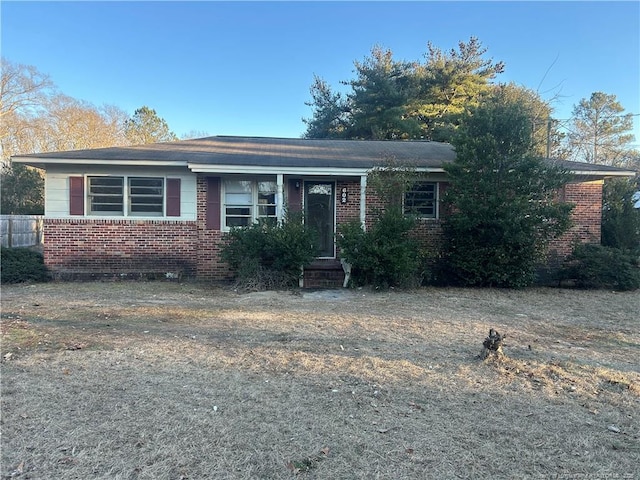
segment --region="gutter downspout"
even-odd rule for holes
[[[366,196],[367,178],[367,174],[360,176],[360,219],[361,225],[363,230],[366,230]]]

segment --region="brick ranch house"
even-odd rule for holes
[[[171,277],[177,274],[208,280],[229,279],[230,271],[218,258],[225,232],[234,226],[246,225],[261,217],[283,218],[285,210],[304,211],[304,220],[316,228],[320,236],[320,257],[304,273],[304,287],[341,286],[344,277],[334,239],[337,225],[358,218],[364,226],[370,221],[375,199],[367,186],[367,173],[375,167],[387,165],[390,157],[399,165],[411,165],[425,177],[404,197],[421,215],[420,232],[427,243],[438,244],[441,216],[439,201],[447,180],[443,165],[454,160],[455,152],[450,144],[421,141],[373,141],[225,137],[221,136],[139,146],[106,148],[16,156],[12,160],[45,170],[44,258],[56,278],[93,278],[139,276],[152,273]],[[606,166],[561,161],[573,174],[573,181],[560,192],[563,199],[575,204],[573,229],[551,245],[550,254],[562,258],[568,254],[574,241],[600,242],[602,186],[606,177],[633,176],[634,172]]]

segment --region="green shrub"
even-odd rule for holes
[[[636,179],[609,179],[605,181],[603,192],[602,223],[602,245],[617,248],[630,253],[640,254],[640,209],[634,207],[633,197],[639,187]]]
[[[47,269],[44,263],[43,255],[36,251],[26,248],[2,248],[1,253],[1,264],[0,273],[1,283],[17,283],[33,281],[34,282],[41,282],[48,281],[50,277]]]
[[[533,114],[526,105],[510,97],[508,90],[498,89],[462,118],[458,132],[452,140],[456,153],[456,160],[444,166],[450,182],[443,197],[442,211],[446,212],[443,222],[443,258],[438,275],[438,281],[463,286],[517,288],[525,287],[533,283],[537,266],[543,258],[551,240],[560,236],[570,227],[572,206],[558,201],[557,192],[570,178],[567,172],[539,158],[531,145]]]
[[[296,287],[303,268],[311,263],[316,256],[317,249],[314,235],[303,223],[298,215],[289,217],[280,224],[266,218],[250,226],[233,228],[227,235],[227,241],[221,252],[221,257],[234,271],[238,283],[241,288],[253,290],[260,290]]]
[[[640,289],[640,266],[637,258],[625,253],[621,249],[592,244],[581,244],[576,246],[559,272],[559,279],[561,283],[569,281],[574,283],[576,287],[590,289],[613,289],[622,291]]]
[[[423,276],[423,262],[420,253],[420,247],[418,241],[410,235],[416,220],[403,216],[396,208],[380,214],[369,230],[364,231],[359,221],[354,221],[341,226],[337,241],[343,259],[352,265],[351,277],[354,284],[361,286],[366,285],[382,289],[393,287],[412,287],[420,284]]]

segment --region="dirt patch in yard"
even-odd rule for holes
[[[202,284],[158,282],[57,283],[3,287],[1,336],[2,478],[214,479],[301,478],[313,479],[536,478],[637,478],[640,455],[640,292],[593,292],[550,289],[508,290],[437,289],[377,293],[365,290],[239,293]],[[490,327],[506,335],[503,359],[481,361],[478,356]]]

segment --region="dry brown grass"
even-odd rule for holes
[[[243,294],[199,284],[149,283],[55,283],[29,286],[2,286],[2,467],[2,478],[37,479],[304,479],[546,478],[638,478],[640,461],[640,330],[639,325],[640,293],[590,292],[548,289],[508,290],[429,289],[408,292],[371,293],[367,291],[271,292]],[[490,326],[507,335],[504,359],[481,362],[477,357]]]

